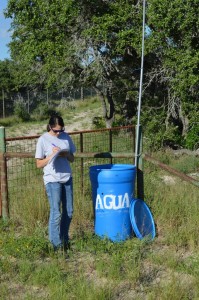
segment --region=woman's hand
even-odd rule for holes
[[[56,146],[55,145],[52,149],[53,153],[54,154],[60,150],[62,149]]]

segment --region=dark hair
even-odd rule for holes
[[[50,117],[49,122],[47,126],[47,131],[49,132],[51,129],[52,128],[56,126],[57,125],[62,126],[60,127],[64,128],[64,122],[61,116],[57,115],[54,115]]]

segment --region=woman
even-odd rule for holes
[[[76,148],[71,138],[65,131],[62,117],[56,115],[51,117],[47,126],[47,132],[40,136],[37,143],[35,156],[37,168],[43,168],[43,177],[46,190],[50,207],[49,228],[49,239],[55,250],[67,247],[69,238],[68,234],[69,228],[73,213],[73,193],[72,174],[70,165],[74,160],[74,153]],[[65,150],[60,153],[56,153],[63,149]],[[61,205],[62,211],[60,208]]]

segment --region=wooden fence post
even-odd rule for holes
[[[6,150],[5,133],[5,129],[4,127],[0,127],[0,180],[1,178],[0,185],[0,216],[4,217],[3,218],[3,219],[7,219],[9,216],[8,194],[7,179],[7,167],[5,154]]]
[[[2,100],[3,104],[2,102],[3,106],[3,118],[5,118],[5,94],[3,88],[2,91]]]
[[[81,175],[80,173],[81,179],[81,194],[84,195],[84,160],[85,159],[81,158]],[[84,146],[83,135],[84,134],[80,133],[80,151],[82,154],[84,150]]]

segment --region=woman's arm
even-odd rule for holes
[[[49,161],[52,157],[56,151],[55,150],[52,154],[42,159],[36,159],[36,164],[37,168],[42,168],[46,166],[47,165]],[[74,155],[72,153],[68,152],[64,152],[59,155],[60,156],[65,157],[66,159],[72,163],[73,161],[74,163]]]
[[[36,160],[36,164],[37,168],[41,168],[45,167],[48,163],[49,161],[55,153],[59,151],[61,149],[58,147],[53,147],[52,150],[53,151],[52,154],[44,158],[40,159],[37,158]]]
[[[53,155],[51,155],[47,157],[42,159],[36,159],[36,164],[37,168],[41,168],[45,167],[48,163],[52,156]]]

